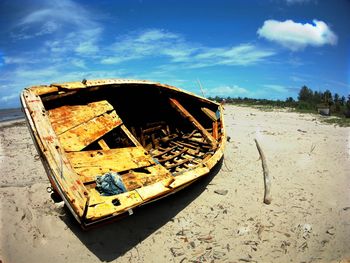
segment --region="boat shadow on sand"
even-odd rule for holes
[[[110,262],[123,255],[135,247],[153,233],[160,229],[164,225],[170,221],[173,221],[175,216],[185,208],[193,201],[204,191],[215,176],[221,169],[223,162],[223,157],[209,174],[196,182],[175,194],[139,208],[135,210],[133,215],[114,222],[91,229],[87,231],[82,230],[79,225],[69,213],[61,217],[64,222],[86,247],[102,261]],[[171,238],[177,234],[175,232],[165,239]]]

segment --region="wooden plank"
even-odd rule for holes
[[[170,145],[175,145],[181,147],[185,147],[190,148],[195,150],[199,148],[199,146],[196,146],[191,144],[185,143],[181,141],[176,141],[178,142],[173,141],[175,142],[170,142]]]
[[[51,101],[54,100],[63,98],[69,96],[74,95],[79,92],[76,90],[72,90],[74,91],[63,92],[65,91],[60,91],[59,94],[55,95],[49,95],[42,98],[42,101],[45,102]]]
[[[167,169],[171,169],[186,163],[189,162],[193,161],[194,158],[190,159],[191,158],[187,158],[182,160],[181,160],[169,165],[165,164],[165,166]]]
[[[218,122],[216,121],[214,122],[213,123],[213,136],[217,141],[219,137],[218,130]]]
[[[175,139],[179,137],[178,134],[170,134],[164,137],[159,140],[161,143],[166,143]]]
[[[86,105],[82,105],[64,106],[53,109],[48,111],[50,120],[52,125],[57,135],[59,135],[68,130],[92,119],[96,117],[105,113],[105,112],[113,110],[113,106],[109,104],[106,100],[103,101],[93,102]]]
[[[154,155],[152,156],[155,158],[159,157],[169,152],[178,147],[179,146],[172,146],[174,147],[170,147],[165,150]]]
[[[216,117],[216,113],[209,109],[204,107],[202,107],[201,110],[214,122],[215,122],[219,119]]]
[[[75,171],[80,175],[82,181],[85,182],[94,181],[97,175],[102,175],[109,171],[120,172],[143,167],[153,165],[155,164],[151,156],[141,147],[128,147],[124,148],[120,148],[108,150],[89,151],[75,152],[70,152],[66,154],[68,158]]]
[[[189,150],[185,148],[183,149],[177,153],[174,154],[165,158],[159,159],[157,160],[161,163],[163,163],[171,160],[179,156]]]
[[[70,204],[79,216],[83,214],[88,197],[88,193],[78,176],[70,165],[65,153],[61,150],[61,146],[56,134],[49,124],[50,122],[48,116],[44,113],[45,109],[39,97],[31,92],[29,91],[24,91],[23,94],[27,108],[32,116],[28,116],[34,120],[29,119],[30,125],[40,149],[43,153],[45,159],[50,167],[50,174],[59,185],[59,187],[67,198]]]
[[[107,144],[103,139],[100,139],[98,142],[98,143],[102,149],[103,150],[110,150],[110,148]]]
[[[126,192],[118,195],[110,196],[103,196],[97,191],[95,187],[91,187],[93,188],[88,189],[90,197],[89,207],[90,206],[94,206],[97,204],[103,203],[105,202],[107,203],[111,201],[116,198],[117,198],[121,201],[120,197],[121,198],[123,196],[128,196],[132,199],[135,199],[139,202],[143,200],[138,196],[137,192],[133,191]],[[118,208],[121,208],[119,205]],[[130,193],[131,195],[131,196],[129,195]],[[123,205],[122,203],[121,206]]]
[[[83,89],[87,87],[87,85],[82,82],[68,82],[64,83],[54,83],[50,85],[55,86],[66,89]]]
[[[50,93],[53,93],[58,91],[58,88],[57,87],[47,86],[35,86],[30,88],[32,92],[36,95],[42,95]]]
[[[146,201],[154,199],[171,191],[173,189],[168,188],[169,182],[169,180],[171,184],[173,180],[173,178],[169,178],[171,179],[166,179],[160,182],[155,183],[135,190],[141,197],[144,201]]]
[[[184,140],[187,141],[189,143],[193,143],[195,145],[204,145],[208,146],[210,144],[207,142],[203,141],[203,139],[201,138],[189,138]]]
[[[80,151],[84,148],[90,144],[103,136],[110,131],[122,124],[121,120],[113,110],[110,114],[106,113],[87,122],[79,125],[63,133],[59,136],[60,141],[63,147],[67,151]]]
[[[89,206],[86,216],[86,218],[93,221],[105,216],[112,215],[117,215],[125,212],[129,209],[133,208],[141,204],[143,200],[137,192],[133,191],[124,193],[114,196],[101,196],[95,189],[91,189],[90,193],[94,202]],[[119,205],[114,205],[118,202],[115,201],[119,201]]]
[[[184,136],[181,138],[190,138],[195,134],[197,130],[193,130],[190,134]]]
[[[210,170],[206,167],[205,166],[203,167],[200,166],[196,168],[186,172],[177,176],[176,175],[174,182],[169,186],[172,188],[177,188],[190,182],[206,174],[208,174]]]
[[[123,131],[127,136],[134,144],[135,146],[142,147],[141,143],[136,139],[134,135],[130,132],[124,124],[120,126],[122,127],[121,128]]]
[[[210,169],[211,169],[219,162],[223,155],[223,148],[222,146],[213,154],[215,155],[209,155],[203,159],[203,164],[204,164]]]
[[[158,130],[161,130],[163,126],[162,125],[158,125],[160,126],[157,126],[149,128],[144,129],[143,131],[144,135],[146,133],[151,133]]]
[[[148,153],[141,147],[126,147],[124,148],[119,148],[107,150],[95,150],[91,151],[71,152],[67,153],[68,158],[74,168],[85,167],[91,167],[96,166],[113,168],[120,171],[142,167],[154,164],[154,162]]]
[[[210,143],[213,148],[215,148],[217,144],[217,142],[207,130],[190,114],[176,99],[170,98],[169,98],[171,106],[179,112],[182,116],[190,121],[192,125],[200,131],[206,140]]]
[[[131,171],[128,173],[122,175],[122,180],[128,191],[134,190],[138,188],[150,185],[158,182],[168,178],[172,178],[173,177],[165,168],[160,165],[153,165],[155,166],[148,167],[145,169],[149,172],[139,172]]]

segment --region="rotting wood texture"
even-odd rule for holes
[[[202,107],[201,110],[214,122],[216,122],[218,120],[216,114],[216,113],[209,109],[204,107]]]
[[[100,115],[105,113],[105,112],[113,110],[113,107],[106,101],[99,101],[98,102],[94,102],[84,105],[62,106],[48,111],[51,124],[57,135],[59,135],[66,131],[75,127],[96,117]]]
[[[129,191],[132,190],[149,185],[153,184],[162,180],[167,179],[173,178],[173,176],[164,168],[160,165],[155,165],[148,168],[146,168],[147,172],[139,172],[131,171],[127,173],[122,175],[122,180]]]
[[[102,175],[105,173],[110,171],[119,172],[133,169],[152,165],[155,164],[152,158],[142,147],[128,147],[126,148],[120,148],[108,150],[83,151],[79,152],[68,152],[67,155],[68,158],[75,171],[79,174],[84,182],[90,181],[95,179],[97,175]]]
[[[169,98],[171,104],[173,108],[177,110],[182,116],[190,121],[195,128],[197,128],[207,141],[215,148],[217,144],[217,142],[209,132],[192,116],[177,100],[173,98]]]
[[[80,217],[84,210],[88,195],[87,190],[79,179],[77,174],[73,172],[72,168],[69,163],[64,152],[60,149],[60,145],[57,137],[54,131],[49,124],[49,120],[46,114],[42,114],[45,110],[40,100],[36,101],[39,98],[32,93],[27,91],[23,94],[26,98],[27,106],[31,114],[32,122],[30,121],[35,137],[40,149],[43,153],[46,160],[50,166],[52,172],[51,176],[55,177],[55,180],[61,185],[59,185],[67,196],[70,203]]]
[[[63,147],[67,151],[80,151],[90,144],[103,136],[110,131],[119,126],[122,122],[118,116],[114,111],[110,113],[106,113],[87,122],[79,125],[63,133],[59,136],[60,141]]]

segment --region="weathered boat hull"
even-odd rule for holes
[[[21,102],[34,142],[39,153],[53,188],[62,198],[78,222],[84,227],[103,222],[108,222],[123,215],[132,213],[132,209],[166,196],[182,189],[208,173],[223,156],[226,138],[224,127],[223,110],[219,104],[170,86],[148,81],[114,79],[65,83],[27,88],[21,93]],[[124,190],[107,196],[98,182],[108,175],[118,179]]]

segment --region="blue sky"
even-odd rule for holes
[[[197,79],[201,81],[206,96],[221,96],[281,99],[291,96],[296,98],[301,85],[306,85],[314,90],[329,90],[347,96],[350,90],[350,0],[323,0],[209,1],[140,1],[118,1],[96,0],[92,1],[56,0],[0,0],[0,108],[19,107],[19,92],[27,86],[86,79],[113,78],[123,78],[146,79],[169,84],[200,94]]]

